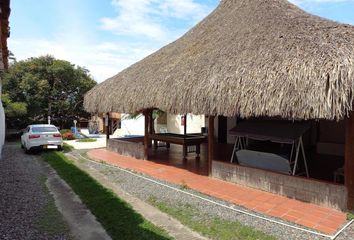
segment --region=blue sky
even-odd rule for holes
[[[19,61],[20,60],[47,54],[51,54],[57,58],[66,60],[89,69],[95,80],[100,82],[115,74],[170,42],[175,40],[202,19],[218,5],[219,0],[35,0],[12,0],[11,5],[12,10],[10,18],[11,35],[9,41],[9,47]],[[311,13],[344,23],[354,24],[354,0],[292,0],[290,1]]]

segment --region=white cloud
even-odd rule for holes
[[[156,39],[160,39],[164,37],[165,31],[161,25],[158,21],[154,21],[150,16],[154,11],[151,7],[152,0],[113,0],[112,4],[116,9],[118,13],[118,16],[111,18],[102,18],[101,20],[103,29],[109,30],[118,35],[137,36],[143,36]]]
[[[79,45],[74,45],[70,42],[66,42],[59,40],[37,39],[20,39],[14,40],[10,38],[8,42],[10,48],[18,59],[21,60],[32,57],[36,57],[48,54],[55,56],[56,58],[66,60],[89,69],[92,75],[96,81],[100,82],[116,74],[120,71],[125,68],[153,52],[153,49],[135,44],[120,43],[106,42],[98,44],[82,43]]]
[[[31,36],[20,38],[9,38],[9,47],[19,60],[49,54],[59,59],[67,60],[73,63],[87,68],[90,72],[96,81],[100,82],[116,74],[120,71],[143,58],[167,43],[174,40],[187,30],[179,25],[181,20],[185,25],[193,25],[207,14],[211,9],[192,0],[113,0],[111,2],[117,13],[116,17],[106,17],[101,19],[97,19],[97,23],[100,24],[101,29],[99,30],[84,22],[79,6],[71,5],[70,11],[63,10],[61,14],[63,21],[53,31],[50,36],[45,36],[41,38],[35,36]],[[107,33],[104,41],[99,38],[102,28],[120,36],[112,35],[107,39]]]
[[[111,18],[101,18],[102,29],[109,30],[118,35],[139,37],[137,36],[143,36],[163,42],[171,40],[171,36],[179,35],[166,27],[164,23],[167,19],[165,18],[174,18],[186,20],[198,21],[203,17],[211,10],[205,6],[195,2],[194,0],[139,0],[113,0],[112,4],[116,9],[118,16]]]
[[[192,19],[196,21],[198,21],[206,15],[206,14],[211,11],[205,6],[197,3],[192,0],[165,0],[160,3],[161,4],[157,7],[162,10],[161,14],[163,14],[167,16],[170,16],[181,19]]]
[[[304,4],[319,3],[328,3],[345,2],[354,2],[354,0],[288,0],[291,2],[298,5]]]

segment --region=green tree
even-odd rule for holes
[[[6,93],[1,96],[1,100],[2,100],[5,112],[5,114],[8,118],[9,120],[8,124],[14,125],[18,125],[22,123],[22,117],[24,117],[27,113],[27,107],[26,103],[20,102],[12,102]]]
[[[72,124],[72,120],[90,116],[83,108],[83,95],[97,83],[90,77],[88,70],[82,67],[76,66],[67,61],[59,60],[51,56],[43,56],[41,57],[33,58],[23,61],[14,62],[10,66],[8,71],[3,74],[3,92],[6,96],[4,101],[5,111],[13,114],[8,114],[6,118],[8,126],[14,128],[21,128],[31,123],[47,122],[47,116],[51,116],[52,123],[62,127],[67,127]],[[15,107],[15,111],[10,109]],[[20,111],[25,109],[27,111]],[[20,116],[21,121],[18,120]]]
[[[17,60],[12,51],[9,51],[9,55],[8,58],[10,62],[10,64],[18,62],[17,61]]]

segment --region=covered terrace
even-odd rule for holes
[[[140,145],[140,158],[149,159],[152,129],[151,113],[153,109],[160,109],[169,113],[179,114],[194,113],[208,116],[207,156],[206,167],[210,176],[322,205],[344,210],[354,208],[354,116],[353,112],[354,88],[354,27],[330,21],[307,13],[285,0],[272,0],[268,1],[246,0],[241,1],[223,0],[211,14],[179,39],[131,66],[100,84],[86,94],[84,105],[88,112],[114,112],[129,113],[142,112],[145,117],[145,135],[143,139],[144,144],[132,145],[129,149],[135,149]],[[281,120],[296,124],[300,122],[319,123],[323,121],[336,122],[341,120],[345,127],[343,158],[344,185],[319,181],[304,177],[297,177],[256,168],[227,163],[228,159],[224,161],[214,161],[215,146],[215,118],[220,116],[239,119],[264,118],[274,121]]]

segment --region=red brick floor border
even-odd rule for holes
[[[180,185],[186,185],[190,188],[197,191],[235,204],[263,214],[275,217],[322,232],[326,234],[333,234],[343,226],[346,222],[346,214],[340,211],[334,209],[322,207],[314,204],[302,202],[297,200],[291,199],[278,195],[257,190],[205,176],[199,175],[184,169],[151,161],[139,160],[102,149],[95,149],[88,152],[90,158],[105,162],[123,168],[140,172],[165,181]]]

